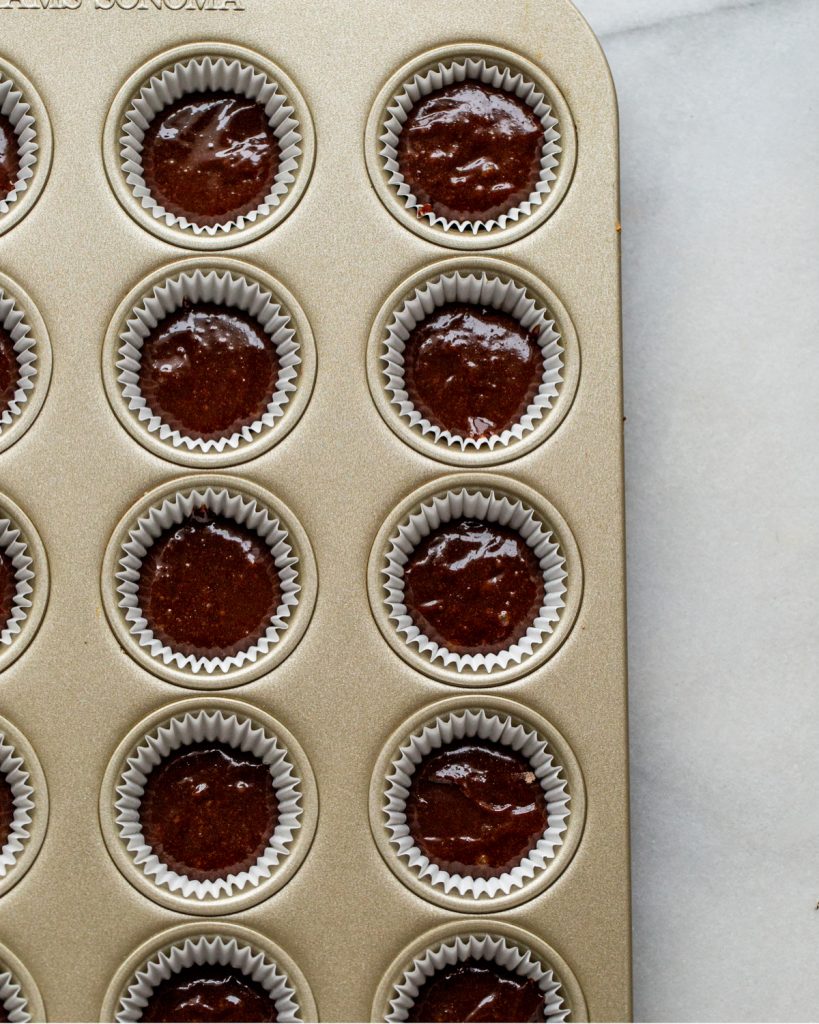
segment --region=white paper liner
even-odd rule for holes
[[[245,276],[228,272],[196,270],[179,274],[163,281],[132,310],[120,335],[117,365],[122,396],[148,432],[157,434],[160,439],[187,451],[220,452],[236,449],[272,427],[283,414],[291,395],[296,389],[301,358],[300,347],[291,317],[267,290]],[[213,303],[240,310],[256,320],[269,337],[278,358],[279,370],[274,392],[263,415],[239,431],[219,438],[209,439],[187,435],[172,427],[150,408],[140,389],[139,377],[144,341],[160,321],[180,308],[185,301]]]
[[[11,973],[7,971],[0,971],[0,1004],[3,1008],[10,1024],[28,1024],[33,1019],[28,1009],[28,1003],[19,984]]]
[[[566,589],[565,558],[549,527],[524,503],[501,494],[463,488],[437,495],[427,501],[402,522],[389,542],[386,557],[384,591],[390,619],[404,640],[432,662],[441,662],[445,667],[457,670],[485,671],[502,670],[529,657],[553,630],[565,603],[563,599]],[[498,652],[463,654],[452,651],[427,636],[415,625],[404,602],[404,568],[411,554],[423,539],[442,524],[462,517],[475,518],[509,527],[519,532],[538,559],[544,582],[544,598],[538,615],[523,637]]]
[[[527,216],[542,203],[554,180],[560,152],[558,124],[544,95],[534,83],[514,68],[495,61],[465,57],[438,63],[435,67],[414,75],[389,102],[379,138],[380,152],[390,185],[394,186],[399,199],[408,210],[413,210],[432,225],[451,231],[478,233],[502,228]],[[401,174],[397,151],[399,136],[413,107],[423,97],[435,91],[468,79],[512,93],[529,106],[540,120],[544,131],[540,178],[535,189],[525,201],[492,219],[484,220],[450,220],[424,209]]]
[[[281,637],[299,600],[298,562],[283,524],[254,500],[221,488],[206,488],[173,495],[143,514],[129,531],[128,539],[122,546],[117,575],[120,607],[139,646],[147,648],[151,656],[168,665],[198,673],[217,674],[252,663],[269,652]],[[155,637],[139,605],[139,584],[142,562],[153,543],[167,530],[180,523],[195,510],[204,506],[215,514],[225,516],[258,533],[269,547],[278,571],[281,593],[281,601],[263,636],[244,652],[216,657],[188,654],[175,650]]]
[[[457,892],[460,896],[478,898],[507,895],[520,888],[548,865],[561,845],[568,825],[570,799],[566,781],[561,775],[561,766],[555,763],[547,742],[533,730],[515,722],[506,715],[480,710],[467,710],[456,714],[447,714],[426,725],[403,742],[388,774],[384,798],[384,809],[390,841],[396,852],[421,878],[447,893]],[[421,851],[413,839],[407,822],[406,807],[414,774],[420,763],[433,751],[453,741],[476,737],[504,745],[518,752],[528,760],[545,796],[548,828],[520,864],[496,877],[486,878],[451,873],[439,866]]]
[[[30,783],[30,774],[25,768],[24,759],[16,752],[14,747],[0,730],[0,783],[4,780],[11,790],[14,811],[8,837],[5,844],[0,850],[0,881],[14,865],[30,836],[30,828],[34,806],[34,790]]]
[[[0,197],[0,215],[5,214],[27,189],[33,176],[39,148],[37,140],[36,123],[29,104],[22,93],[15,85],[13,81],[7,78],[0,71],[0,113],[7,118],[17,137],[19,169],[15,185],[9,193]]]
[[[395,312],[387,327],[381,358],[387,391],[393,405],[412,428],[435,441],[463,450],[502,447],[519,440],[534,429],[551,407],[562,383],[563,349],[560,336],[547,310],[538,304],[523,286],[511,280],[504,280],[494,274],[457,272],[434,278],[416,289]],[[543,361],[541,382],[537,392],[518,422],[502,432],[478,438],[466,437],[443,429],[429,420],[417,409],[406,390],[404,355],[406,343],[414,328],[437,309],[452,302],[486,306],[514,317],[526,331],[536,330]]]
[[[294,181],[302,151],[300,144],[302,137],[294,109],[276,81],[270,79],[257,69],[234,58],[230,59],[214,55],[177,62],[158,72],[145,82],[125,113],[120,140],[120,153],[122,170],[135,198],[156,219],[198,235],[214,235],[240,229],[268,215],[281,201]],[[184,95],[203,91],[228,91],[251,99],[263,106],[279,146],[279,165],[272,188],[260,205],[244,215],[213,225],[199,224],[167,211],[153,196],[145,180],[142,160],[143,144],[147,128],[160,111]]]
[[[558,1024],[569,1019],[571,1010],[564,1004],[560,981],[548,965],[542,963],[531,951],[511,943],[503,937],[494,935],[463,935],[432,947],[414,959],[395,988],[389,1003],[390,1009],[385,1018],[387,1024],[399,1024],[406,1021],[422,986],[437,972],[470,959],[492,962],[516,974],[536,981],[543,995],[545,1021]]]
[[[180,971],[195,965],[230,966],[242,972],[266,990],[275,1004],[277,1017],[280,1022],[301,1022],[302,1018],[295,991],[286,974],[264,954],[246,943],[227,936],[205,935],[195,938],[188,938],[156,954],[137,971],[119,1002],[116,1013],[116,1021],[120,1024],[139,1021],[154,991],[161,983]]]
[[[285,749],[275,737],[246,717],[219,711],[202,711],[177,716],[162,724],[144,738],[129,757],[117,787],[116,820],[120,835],[136,866],[157,885],[188,898],[200,900],[227,897],[259,885],[273,874],[279,864],[287,857],[303,813],[300,781]],[[252,754],[269,767],[278,802],[278,821],[267,847],[251,868],[213,880],[197,880],[176,872],[160,859],[147,842],[142,830],[140,811],[148,776],[172,750],[202,741],[219,742]]]
[[[11,338],[18,365],[18,380],[15,392],[6,408],[0,414],[0,435],[7,429],[21,413],[30,393],[34,389],[37,369],[36,339],[30,334],[31,330],[24,313],[15,300],[0,287],[0,325]]]
[[[8,646],[19,633],[32,605],[31,596],[33,591],[32,580],[34,579],[33,562],[25,542],[21,536],[21,531],[8,518],[0,518],[0,547],[10,561],[15,573],[16,586],[9,617],[0,630],[0,645]]]

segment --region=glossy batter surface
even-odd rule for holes
[[[158,985],[142,1013],[142,1020],[146,1022],[201,1022],[205,1024],[212,1022],[274,1022],[278,1020],[274,1002],[263,987],[234,967],[202,965],[184,969]]]
[[[274,560],[268,546],[256,532],[203,508],[160,536],[148,551],[143,563],[139,585],[139,604],[155,636],[180,652],[205,656],[232,654],[251,647],[265,631],[280,602],[281,586]]]
[[[516,974],[490,961],[469,959],[458,964],[444,968],[430,977],[421,988],[408,1017],[411,1022],[539,1022],[545,1020],[543,996],[536,981]]]
[[[14,343],[8,332],[0,325],[0,414],[7,409],[17,389],[20,373],[20,368],[14,348]]]
[[[279,166],[279,146],[263,107],[252,99],[230,92],[202,92],[185,95],[159,112],[144,135],[142,159],[145,181],[155,199],[170,212],[202,225],[223,223],[255,209],[270,192]]]
[[[5,550],[0,549],[0,633],[4,629],[10,617],[14,604],[14,599],[16,591],[16,580],[14,567],[11,560]]]
[[[14,814],[14,799],[11,787],[8,782],[5,774],[0,772],[0,851],[4,847],[10,835]],[[3,1008],[2,1003],[0,1003],[0,1012]]]
[[[430,638],[458,653],[487,653],[501,650],[523,636],[538,616],[544,594],[543,578],[535,555],[517,531],[499,524],[471,518],[462,518],[443,524],[429,534],[409,556],[404,572],[405,605],[414,623]]]
[[[139,380],[139,386],[151,410],[171,426],[185,434],[207,440],[230,435],[259,419],[270,403],[279,373],[279,363],[273,343],[256,320],[237,309],[207,303],[185,304],[158,324],[143,343]]]
[[[534,332],[526,331],[517,320],[505,313],[478,305],[453,303],[442,306],[416,325],[406,342],[404,356],[406,391],[417,410],[438,427],[464,437],[477,438],[500,433],[514,425],[526,411],[538,389],[543,375],[542,352]]]
[[[8,118],[0,114],[0,199],[5,199],[15,186],[20,168],[17,137]]]
[[[421,205],[420,214],[432,211],[437,215],[452,220],[465,221],[498,217],[528,198],[539,180],[541,156],[545,139],[543,126],[530,107],[511,93],[474,81],[468,80],[442,88],[421,98],[411,110],[399,137],[397,152],[400,172]]]
[[[497,876],[518,865],[542,836],[548,826],[545,794],[527,759],[508,746],[475,738],[454,741],[431,752],[415,770],[406,806],[407,822],[411,835],[422,852],[448,872],[483,877]]]
[[[140,820],[146,841],[160,859],[177,872],[199,880],[213,879],[249,869],[266,848],[278,820],[278,802],[269,767],[253,755],[218,742],[201,742],[179,748],[167,756],[148,776],[140,808]]]

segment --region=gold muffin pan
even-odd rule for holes
[[[1,895],[0,963],[19,983],[30,1019],[114,1020],[141,966],[176,944],[216,936],[255,948],[287,975],[305,1021],[385,1020],[407,965],[426,951],[463,935],[500,937],[555,973],[570,1021],[630,1019],[630,975],[617,126],[613,88],[598,44],[568,0],[498,4],[421,0],[406,12],[367,0],[271,10],[266,0],[244,0],[219,10],[98,9],[89,2],[61,13],[1,10],[1,76],[14,78],[30,103],[41,147],[31,186],[0,221],[1,288],[16,296],[37,340],[41,372],[27,416],[0,453],[0,515],[19,527],[32,557],[34,591],[22,629],[0,653],[0,709],[30,768],[36,796],[31,836]],[[176,712],[209,710],[245,715],[282,742],[303,785],[303,819],[292,852],[254,891],[200,901],[165,891],[136,867],[116,824],[116,788],[126,759],[143,737]],[[566,784],[570,811],[560,846],[545,868],[511,894],[479,900],[439,893],[394,857],[383,824],[384,773],[402,738],[429,718],[465,709],[508,715],[545,739]],[[397,634],[382,593],[385,548],[398,523],[429,497],[457,487],[504,495],[533,509],[558,541],[566,573],[563,606],[551,632],[529,657],[492,672],[455,671],[425,657]],[[201,487],[245,495],[281,520],[298,556],[300,597],[286,630],[262,657],[231,671],[205,674],[164,662],[138,643],[120,603],[118,565],[129,529],[149,507]],[[120,336],[133,308],[169,276],[198,271],[244,275],[274,296],[293,321],[302,357],[295,389],[281,418],[247,443],[222,453],[185,450],[145,427],[123,398],[117,365]],[[561,343],[561,379],[552,404],[534,427],[514,443],[464,451],[426,438],[400,418],[387,395],[380,358],[387,324],[399,304],[422,283],[445,273],[485,273],[518,283],[552,318]],[[240,61],[276,82],[294,109],[302,144],[293,180],[269,213],[228,232],[198,234],[155,216],[136,198],[122,166],[122,128],[132,100],[147,78],[204,56]],[[560,150],[544,200],[503,227],[474,233],[447,230],[406,208],[386,174],[379,139],[386,108],[409,77],[467,56],[521,74],[541,91],[557,121]]]

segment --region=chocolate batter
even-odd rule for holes
[[[4,1003],[0,1002],[0,1024],[8,1024],[9,1018]]]
[[[196,965],[180,971],[158,985],[142,1013],[141,1020],[147,1022],[201,1022],[207,1024],[214,1022],[276,1022],[277,1018],[275,1004],[265,989],[250,977],[233,967],[216,965]]]
[[[263,107],[255,101],[234,93],[213,91],[185,95],[159,112],[145,134],[142,157],[145,181],[154,198],[170,212],[200,225],[225,223],[256,208],[270,192],[279,166],[279,146]]]
[[[469,959],[455,965],[446,967],[432,975],[422,986],[408,1017],[410,1022],[541,1022],[545,1020],[544,999],[536,981],[516,974],[490,961]]]
[[[523,636],[539,614],[544,594],[544,583],[536,556],[517,530],[471,517],[449,521],[433,530],[409,556],[404,572],[405,605],[414,623],[431,639],[457,653],[488,653],[502,650]]]
[[[5,199],[15,186],[20,169],[18,150],[18,140],[10,121],[5,115],[0,115],[0,199]]]
[[[13,792],[4,773],[0,773],[0,851],[4,847],[8,840],[11,830],[15,812]],[[3,1006],[0,1002],[0,1011],[3,1011]]]
[[[0,549],[0,633],[4,629],[10,618],[14,604],[14,599],[16,591],[16,579],[14,567],[11,560],[5,550]]]
[[[440,307],[417,324],[410,334],[404,350],[405,382],[409,397],[418,411],[438,427],[464,437],[479,438],[506,431],[522,417],[537,392],[543,373],[542,352],[535,333],[526,330],[510,315],[480,305],[452,303]]]
[[[14,343],[11,337],[4,328],[0,325],[0,414],[7,409],[17,389],[20,373],[20,368],[14,348]]]
[[[441,88],[421,98],[411,110],[400,134],[397,149],[399,169],[420,205],[419,216],[428,212],[455,221],[488,220],[506,212],[528,198],[539,180],[544,137],[543,126],[530,107],[511,93],[471,80]]]
[[[146,841],[160,859],[175,871],[198,880],[214,879],[249,869],[267,846],[278,821],[278,802],[269,767],[252,754],[217,742],[204,741],[179,748],[168,755],[148,776],[140,808],[140,819]]]
[[[138,385],[151,410],[171,426],[185,434],[207,440],[230,435],[259,419],[269,405],[278,378],[279,363],[273,343],[256,320],[239,310],[213,304],[185,302],[182,307],[162,320],[144,341]]]
[[[161,535],[148,551],[142,566],[138,595],[141,609],[156,637],[182,653],[209,656],[230,655],[249,648],[263,635],[280,602],[281,585],[273,557],[268,546],[257,533],[203,507]]]
[[[477,738],[467,738],[451,742],[431,752],[415,770],[406,806],[407,821],[411,835],[422,852],[445,871],[480,877],[496,877],[518,865],[548,828],[545,794],[527,759],[508,746]]]

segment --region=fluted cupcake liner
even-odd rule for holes
[[[502,714],[476,709],[444,714],[430,722],[406,738],[392,762],[385,782],[383,807],[386,828],[394,851],[422,880],[445,893],[478,899],[511,894],[548,866],[562,844],[568,826],[570,795],[559,764],[555,762],[547,741],[534,730]],[[428,755],[444,745],[465,738],[476,738],[493,741],[516,751],[528,760],[545,796],[548,827],[520,863],[497,877],[480,877],[448,872],[430,859],[416,844],[407,821],[406,807],[415,771]]]
[[[177,492],[146,511],[129,529],[127,539],[121,546],[116,576],[118,604],[131,634],[140,647],[146,648],[151,657],[164,665],[212,676],[255,662],[273,649],[288,627],[289,621],[299,601],[300,590],[298,562],[287,531],[280,521],[254,499],[220,488],[207,487],[184,493]],[[143,561],[150,548],[165,531],[179,524],[197,509],[203,507],[255,531],[268,546],[278,572],[281,591],[280,603],[261,637],[245,650],[233,654],[214,657],[182,653],[155,636],[139,604],[139,583]]]
[[[4,551],[14,570],[16,584],[10,614],[6,622],[0,627],[0,645],[9,646],[20,632],[32,606],[31,596],[33,589],[32,582],[34,578],[33,561],[19,528],[9,518],[0,518],[0,548]]]
[[[37,361],[37,343],[31,332],[31,327],[24,312],[13,297],[5,292],[0,285],[0,325],[11,338],[18,366],[18,377],[16,389],[7,407],[0,412],[0,436],[8,429],[21,414],[35,385],[35,379],[38,372]]]
[[[116,789],[116,823],[120,837],[137,868],[156,885],[187,898],[202,900],[228,897],[259,886],[272,875],[288,855],[303,814],[301,785],[295,768],[279,740],[248,718],[218,710],[210,712],[203,710],[174,716],[145,735],[128,758]],[[212,880],[196,880],[174,870],[159,858],[145,839],[140,818],[141,804],[149,775],[173,750],[205,740],[219,742],[252,754],[269,767],[278,803],[278,821],[265,850],[249,869]]]
[[[541,961],[529,950],[515,944],[500,935],[476,934],[459,936],[431,947],[415,958],[405,970],[389,1001],[389,1011],[385,1018],[388,1024],[399,1024],[407,1020],[423,985],[437,972],[470,959],[493,963],[522,977],[534,979],[543,995],[543,1017],[550,1024],[558,1024],[569,1019],[570,1012],[564,1001],[560,982],[550,967]]]
[[[463,451],[500,448],[520,440],[534,429],[552,407],[563,380],[563,349],[561,338],[549,313],[517,282],[484,272],[477,273],[455,272],[433,278],[414,290],[395,311],[387,326],[381,357],[386,388],[393,406],[408,425],[423,436]],[[416,408],[406,388],[404,355],[406,343],[415,327],[440,307],[455,302],[485,306],[512,316],[527,331],[535,331],[542,352],[543,370],[538,390],[518,422],[506,430],[478,438],[465,437],[444,429],[433,423]]]
[[[29,104],[24,94],[13,80],[0,73],[0,113],[7,118],[16,136],[18,147],[19,170],[14,186],[10,192],[4,196],[0,195],[0,216],[8,212],[14,203],[18,201],[27,189],[33,176],[38,156],[37,126]]]
[[[284,412],[292,394],[296,389],[301,361],[300,346],[291,317],[271,293],[244,275],[227,271],[209,271],[193,270],[171,276],[156,286],[132,310],[119,336],[117,368],[122,397],[147,431],[178,448],[208,453],[235,450],[272,428]],[[181,307],[186,301],[192,303],[205,302],[235,308],[254,318],[269,337],[277,355],[279,370],[274,392],[263,415],[240,430],[219,438],[207,439],[188,435],[165,422],[150,406],[140,388],[139,379],[144,342],[158,323]]]
[[[33,1020],[28,1007],[28,1002],[19,983],[10,972],[0,970],[0,1006],[5,1012],[6,1019],[12,1024],[28,1024]]]
[[[235,938],[215,935],[203,935],[182,940],[155,954],[135,972],[117,1006],[115,1020],[120,1024],[139,1021],[155,989],[181,970],[195,966],[212,965],[229,966],[243,973],[265,989],[275,1004],[277,1019],[281,1022],[301,1022],[302,1018],[296,995],[296,991],[285,973],[262,952]]]
[[[0,880],[4,879],[8,873],[12,869],[30,837],[30,829],[34,807],[34,790],[31,784],[30,774],[26,769],[24,760],[0,728],[0,780],[4,779],[11,791],[14,811],[8,837],[4,845],[0,850]]]
[[[402,522],[388,542],[383,575],[383,591],[391,622],[403,640],[430,661],[458,671],[490,672],[517,664],[532,655],[554,629],[565,603],[566,583],[565,558],[549,526],[540,519],[536,512],[521,501],[494,491],[461,488],[436,495],[422,504]],[[414,622],[405,604],[404,575],[406,563],[421,541],[441,525],[462,517],[476,518],[509,527],[519,532],[538,560],[543,579],[544,595],[539,613],[524,635],[499,652],[464,654],[452,651],[426,635]]]
[[[238,230],[265,217],[280,204],[294,181],[301,154],[302,135],[294,108],[278,83],[253,66],[238,59],[219,56],[216,46],[214,54],[173,63],[152,75],[142,86],[126,111],[119,140],[121,166],[128,186],[143,208],[154,218],[197,235],[214,236]],[[142,158],[145,135],[151,123],[160,111],[185,95],[202,91],[228,91],[254,100],[263,106],[279,146],[279,165],[272,188],[262,203],[248,213],[215,225],[202,225],[167,210],[154,197],[145,179]]]
[[[431,68],[419,72],[408,79],[388,104],[379,135],[380,155],[389,183],[404,206],[433,225],[448,231],[474,234],[503,228],[527,216],[542,203],[555,179],[561,149],[558,123],[544,94],[523,73],[501,61],[465,57],[441,61]],[[540,176],[536,186],[526,200],[497,217],[486,220],[450,220],[425,209],[414,194],[402,175],[398,158],[398,145],[400,134],[413,107],[424,97],[440,89],[467,80],[474,80],[513,94],[528,105],[540,120],[544,131]]]

